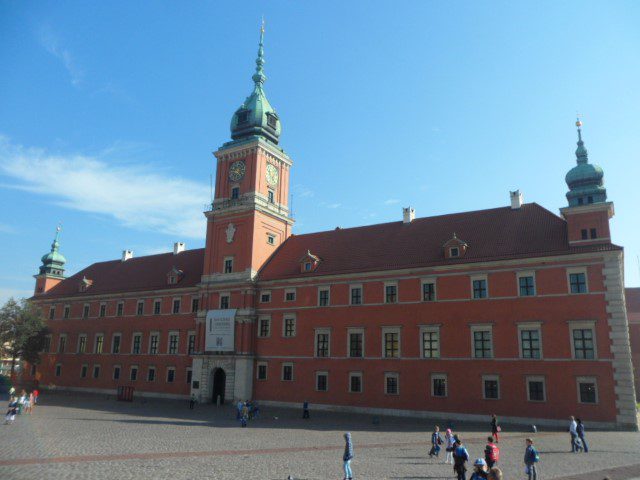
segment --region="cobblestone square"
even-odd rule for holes
[[[1,425],[0,446],[0,479],[114,479],[145,478],[178,480],[187,479],[242,479],[285,480],[289,474],[296,479],[341,479],[342,433],[351,431],[356,455],[352,465],[356,479],[438,479],[455,478],[450,465],[442,464],[444,452],[439,460],[428,458],[429,440],[433,423],[402,418],[381,417],[379,424],[374,424],[370,415],[347,415],[311,410],[311,419],[303,420],[298,410],[262,408],[261,418],[251,421],[246,429],[240,427],[230,406],[218,408],[212,405],[200,405],[189,411],[187,402],[137,399],[132,403],[117,402],[112,398],[64,393],[46,393],[32,415],[17,416],[14,425]],[[539,479],[563,478],[602,479],[606,475],[616,479],[640,478],[640,434],[633,432],[588,432],[590,452],[586,454],[570,454],[568,433],[542,430],[533,436],[541,455]],[[522,461],[525,437],[532,435],[525,430],[505,425],[500,444],[502,468],[506,479],[524,478]],[[489,420],[486,425],[452,423],[474,458],[482,456]]]

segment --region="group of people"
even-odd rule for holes
[[[569,431],[571,438],[571,452],[576,453],[581,452],[588,453],[588,445],[586,441],[585,434],[585,430],[583,422],[579,418],[575,418],[571,415],[570,420]]]
[[[9,400],[8,409],[5,418],[5,424],[10,424],[14,423],[16,415],[23,414],[31,414],[32,412],[33,406],[37,404],[39,393],[37,389],[29,393],[23,389],[18,397],[15,388],[12,386],[9,390]]]
[[[248,400],[246,401],[238,401],[236,408],[236,419],[240,421],[242,427],[246,427],[248,420],[255,419],[259,418],[260,410],[258,404],[254,401]]]

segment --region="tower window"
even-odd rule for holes
[[[267,243],[271,245],[274,245],[275,243],[275,235],[271,234],[267,234]]]
[[[233,259],[225,259],[224,262],[224,273],[232,273],[233,269]]]
[[[274,191],[272,190],[268,190],[268,202],[270,203],[274,203]]]
[[[268,126],[275,129],[277,126],[277,120],[275,116],[269,114],[268,116],[267,114],[267,120]]]
[[[231,199],[234,200],[238,199],[239,197],[239,187],[233,187],[231,190]]]
[[[597,238],[597,232],[595,228],[591,228],[590,231],[590,238],[593,239]]]
[[[242,124],[248,122],[249,111],[241,111],[243,112],[239,112],[237,116],[238,120],[238,124]]]

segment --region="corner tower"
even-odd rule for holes
[[[63,280],[64,280],[64,267],[66,260],[64,256],[59,252],[59,236],[61,229],[59,225],[56,230],[56,234],[51,246],[50,252],[42,256],[41,260],[42,264],[39,268],[39,273],[34,276],[36,283],[34,294],[36,296],[45,293]]]
[[[569,189],[566,195],[569,205],[560,210],[567,223],[569,245],[581,245],[611,242],[609,223],[610,218],[614,215],[614,208],[613,203],[607,201],[607,195],[603,180],[604,173],[601,167],[589,163],[587,150],[582,139],[582,122],[578,119],[576,123],[578,135],[577,149],[575,153],[577,165],[568,172],[565,179]]]

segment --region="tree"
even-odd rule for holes
[[[11,297],[0,310],[0,347],[5,355],[12,359],[11,374],[13,376],[17,360],[21,359],[33,363],[38,363],[48,330],[40,307],[25,299],[18,302]]]

